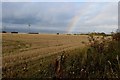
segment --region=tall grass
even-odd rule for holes
[[[72,53],[74,53],[74,54],[67,56],[64,62],[64,66],[63,63],[58,64],[63,66],[61,67],[62,71],[63,72],[56,73],[56,70],[55,73],[56,74],[58,75],[54,75],[54,77],[59,78],[120,78],[120,35],[119,33],[115,33],[117,34],[112,35],[112,38],[109,38],[104,36],[100,37],[96,37],[92,35],[89,35],[88,40],[89,38],[89,43],[86,44],[89,45],[85,48],[81,50],[79,50],[79,49]],[[59,75],[60,74],[62,75]]]
[[[8,68],[3,68],[3,72],[5,76],[2,77],[23,77],[25,74],[25,77],[36,78],[120,78],[120,33],[116,33],[111,36],[93,36],[91,33],[88,37],[89,42],[81,41],[83,42],[81,43],[86,45],[86,47],[73,50],[63,51],[59,53],[46,57],[38,59],[35,59],[33,63],[31,60],[25,63],[25,68],[21,68],[23,64],[14,67],[10,67],[15,71],[13,74],[12,71],[6,71],[7,69]],[[28,68],[26,68],[26,63],[27,65]],[[9,75],[12,74],[13,76]],[[26,72],[26,74],[23,73]],[[7,75],[6,75],[7,73],[9,74]],[[10,72],[12,73],[8,73]],[[62,55],[59,55],[60,54]],[[36,65],[33,65],[34,64]],[[21,70],[22,69],[24,70]],[[32,72],[34,73],[31,73]]]

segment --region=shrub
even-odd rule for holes
[[[88,38],[89,42],[89,46],[87,47],[83,50],[78,50],[75,52],[77,53],[68,57],[67,58],[64,64],[65,65],[67,66],[64,69],[65,72],[62,74],[66,75],[63,77],[70,78],[120,78],[119,76],[120,74],[120,49],[119,51],[120,44],[119,37],[120,37],[119,33],[112,35],[113,40],[111,40],[105,36],[95,38],[91,33]]]
[[[89,41],[89,45],[86,47],[82,49],[76,49],[72,51],[66,52],[62,52],[62,55],[60,55],[54,60],[52,60],[56,63],[51,64],[53,63],[48,64],[48,67],[44,70],[44,74],[42,71],[40,74],[41,77],[58,78],[109,78],[120,78],[120,51],[119,46],[120,48],[120,42],[118,38],[120,36],[118,36],[119,34],[117,33],[110,37],[114,38],[114,36],[116,36],[115,39],[111,39],[106,36],[101,36],[97,37],[92,35],[89,35],[88,39]],[[86,44],[85,42],[84,44]]]

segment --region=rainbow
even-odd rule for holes
[[[86,3],[86,4],[82,6],[83,7],[79,9],[79,13],[77,15],[73,16],[73,17],[67,27],[67,31],[66,29],[67,33],[71,33],[73,31],[80,20],[80,17],[84,15],[85,13],[82,12],[86,12],[84,11],[89,10],[89,6],[91,6],[90,3]]]
[[[73,17],[71,21],[68,25],[67,33],[69,33],[73,31],[77,24],[80,18],[80,17],[81,16],[77,15]]]

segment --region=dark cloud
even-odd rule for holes
[[[33,17],[29,16],[28,17],[19,19],[20,18],[10,18],[12,17],[8,18],[2,18],[2,21],[5,23],[18,24],[35,24],[41,21],[39,18],[39,20]]]
[[[117,26],[117,8],[116,3],[79,3],[81,2],[77,3],[74,2],[70,3],[58,2],[60,3],[55,2],[49,3],[51,2],[37,2],[39,3],[33,2],[3,2],[2,7],[2,20],[3,26],[7,26],[8,30],[16,30],[24,32],[24,31],[27,32],[28,30],[28,24],[31,24],[31,29],[32,31],[43,32],[63,32],[67,31],[67,30],[69,26],[68,26],[71,22],[72,21],[74,29],[71,29],[71,32],[84,32],[96,30],[101,30],[105,27],[110,31],[112,29],[116,27],[110,26],[111,25]],[[109,27],[106,26],[107,24]],[[114,11],[114,15],[113,13]],[[105,26],[103,27],[101,26]]]

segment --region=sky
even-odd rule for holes
[[[2,2],[2,22],[3,30],[9,31],[28,32],[50,33],[58,33],[56,32],[63,33],[86,33],[95,31],[96,32],[102,32],[109,33],[116,30],[118,27],[118,3],[116,2],[82,2],[84,0],[81,0],[81,2],[42,2],[44,0],[40,0],[42,1],[40,2],[27,2],[29,0],[27,0],[24,2],[18,2],[18,0],[4,0],[4,2]],[[28,24],[32,25],[29,28]],[[13,1],[15,2],[10,2]],[[36,1],[38,0],[34,0]],[[75,0],[77,1],[79,0]],[[89,0],[91,1],[93,0]],[[48,0],[45,0],[46,1]]]
[[[120,0],[0,0],[3,2],[118,2]]]

